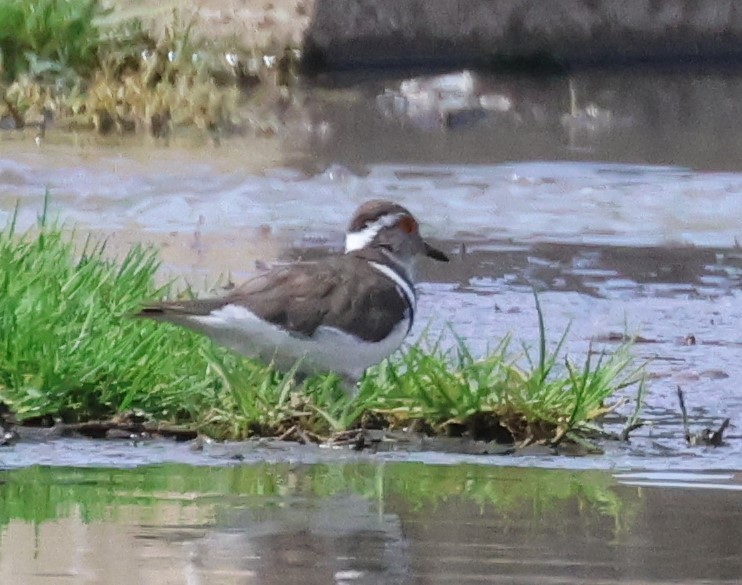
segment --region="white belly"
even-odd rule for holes
[[[400,322],[392,331],[388,337],[379,342],[368,342],[360,340],[335,328],[320,326],[311,337],[292,335],[279,327],[260,319],[247,309],[237,305],[228,305],[206,316],[186,316],[179,323],[203,333],[219,344],[225,346],[242,355],[260,359],[283,371],[289,370],[300,360],[299,372],[308,373],[334,371],[348,378],[358,379],[368,367],[378,363],[398,349],[408,332],[409,319]]]

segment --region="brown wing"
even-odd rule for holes
[[[277,269],[251,279],[236,289],[224,299],[225,304],[234,304],[244,306],[259,317],[297,334],[311,336],[322,321],[329,308],[329,297],[337,284],[337,269],[329,263],[300,263]]]
[[[353,276],[345,281],[345,286],[333,290],[329,296],[330,306],[321,324],[343,330],[365,341],[376,342],[383,340],[404,318],[409,318],[408,327],[412,324],[413,308],[409,306],[404,294],[390,278],[382,275],[366,261],[349,255],[343,257],[343,261],[354,268],[348,272]]]
[[[409,309],[406,300],[393,281],[388,278],[378,278],[379,274],[365,261],[353,256],[342,256],[317,263],[295,264],[273,274],[269,273],[251,280],[236,290],[226,299],[230,302],[243,305],[262,318],[292,332],[310,336],[322,325],[340,329],[367,341],[379,341],[387,336]]]
[[[192,315],[206,315],[228,304],[242,305],[259,317],[289,331],[300,335],[311,336],[321,324],[343,330],[367,341],[378,341],[384,338],[405,315],[409,308],[404,296],[389,278],[378,279],[378,274],[367,262],[350,255],[315,263],[299,263],[273,270],[252,278],[223,298],[161,303],[144,308],[138,316],[164,320]]]
[[[205,316],[227,305],[233,304],[244,306],[259,317],[298,334],[311,335],[321,321],[327,310],[328,303],[325,299],[333,285],[334,268],[318,263],[299,263],[288,266],[276,268],[250,279],[226,296],[218,298],[163,302],[144,307],[136,316],[165,321],[172,321],[186,325],[189,316]],[[308,302],[310,296],[314,297],[315,303]]]

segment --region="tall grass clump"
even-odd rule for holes
[[[512,350],[510,336],[506,336],[495,349],[483,357],[475,358],[460,337],[454,350],[446,350],[423,339],[398,360],[385,362],[371,371],[364,381],[362,394],[366,399],[365,410],[381,417],[384,425],[402,427],[416,425],[433,433],[507,442],[557,444],[565,438],[578,439],[580,434],[593,434],[595,421],[619,405],[616,393],[630,386],[643,387],[643,366],[635,366],[628,343],[621,345],[612,353],[594,353],[591,348],[583,362],[575,362],[562,353],[566,332],[554,349],[547,350],[547,338],[540,306],[536,297],[540,334],[537,354],[525,346],[520,353]]]
[[[297,437],[320,440],[342,431],[361,428],[414,429],[433,435],[453,435],[505,442],[559,442],[566,437],[577,440],[609,409],[616,392],[632,384],[641,384],[641,368],[634,367],[626,345],[610,354],[590,354],[579,364],[562,356],[563,337],[554,350],[547,350],[546,333],[539,309],[540,339],[538,351],[511,352],[509,337],[484,357],[474,357],[460,338],[452,351],[421,343],[371,369],[360,384],[358,397],[345,394],[334,374],[315,376],[299,386],[291,374],[281,375],[266,365],[242,358],[185,329],[131,317],[144,301],[176,295],[172,285],[156,286],[155,279],[158,263],[155,250],[135,246],[119,260],[107,255],[104,242],[82,239],[48,218],[45,210],[34,228],[18,235],[14,218],[0,234],[0,399],[19,419],[76,422],[109,417],[132,410],[157,421],[186,424],[217,438],[243,438],[251,435]]]
[[[5,403],[20,420],[42,419],[77,422],[106,417],[134,410],[160,421],[189,424],[219,437],[242,438],[252,434],[277,434],[297,421],[318,432],[329,428],[320,414],[308,412],[305,403],[297,402],[292,391],[296,389],[292,378],[275,373],[269,366],[245,360],[184,329],[132,318],[144,300],[172,296],[175,292],[170,285],[156,286],[154,277],[158,267],[156,250],[135,246],[123,258],[112,259],[106,254],[105,243],[82,238],[49,219],[45,208],[34,228],[18,235],[14,217],[0,234],[0,403]],[[334,414],[333,400],[343,394],[332,377],[316,385],[326,393],[317,395],[331,404],[322,410]]]
[[[153,277],[158,265],[154,250],[134,246],[119,262],[105,258],[105,243],[96,243],[89,239],[77,246],[74,234],[66,234],[59,225],[48,222],[45,211],[35,228],[22,235],[16,234],[13,219],[0,235],[0,398],[21,420],[47,416],[72,421],[108,416],[129,409],[141,409],[159,418],[174,421],[195,419],[205,399],[218,389],[213,376],[208,376],[206,359],[198,357],[207,344],[201,339],[175,331],[158,330],[128,317],[144,298],[152,298],[168,292],[168,287],[156,288]]]

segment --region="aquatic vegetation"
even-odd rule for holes
[[[462,436],[489,441],[558,443],[566,437],[577,440],[594,430],[591,424],[611,409],[616,392],[632,384],[642,385],[642,369],[634,366],[626,344],[611,354],[590,355],[579,365],[563,356],[564,337],[553,351],[547,351],[546,332],[540,318],[540,345],[535,357],[527,350],[511,355],[509,337],[482,359],[472,356],[461,338],[451,351],[436,343],[421,343],[371,369],[362,380],[358,397],[348,397],[340,388],[337,376],[330,374],[312,377],[300,387],[291,375],[282,376],[267,365],[243,359],[184,329],[135,319],[130,316],[145,300],[176,295],[174,285],[156,286],[157,250],[134,247],[120,260],[108,258],[104,242],[78,244],[76,235],[49,221],[44,210],[36,227],[22,235],[15,233],[13,220],[0,235],[0,402],[6,404],[18,419],[28,422],[83,421],[134,411],[141,418],[171,424],[185,424],[217,438],[242,438],[257,435],[320,441],[353,429],[412,429],[432,435]]]
[[[454,351],[445,351],[435,344],[432,349],[419,344],[414,346],[398,361],[384,363],[365,378],[364,387],[368,396],[367,410],[378,413],[392,426],[406,426],[416,419],[430,425],[436,434],[459,435],[501,442],[544,442],[555,445],[575,431],[588,431],[590,421],[594,421],[615,408],[615,394],[626,387],[642,384],[642,368],[634,366],[628,344],[621,345],[613,352],[599,354],[596,360],[590,352],[582,364],[575,363],[561,352],[567,333],[550,353],[546,348],[546,333],[539,305],[540,341],[537,360],[532,360],[531,352],[525,347],[521,355],[511,352],[509,336],[493,352],[481,358],[474,358],[461,338]]]

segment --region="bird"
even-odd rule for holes
[[[362,204],[354,213],[346,230],[344,254],[326,257],[315,261],[301,261],[273,268],[251,278],[222,297],[179,301],[165,301],[143,306],[135,316],[179,325],[208,336],[212,341],[244,356],[258,359],[283,372],[293,371],[302,378],[320,372],[334,372],[340,376],[344,388],[352,392],[365,371],[397,350],[411,330],[416,312],[415,268],[417,257],[424,256],[447,263],[447,255],[424,240],[420,233],[418,220],[404,207],[389,200],[371,200]]]

